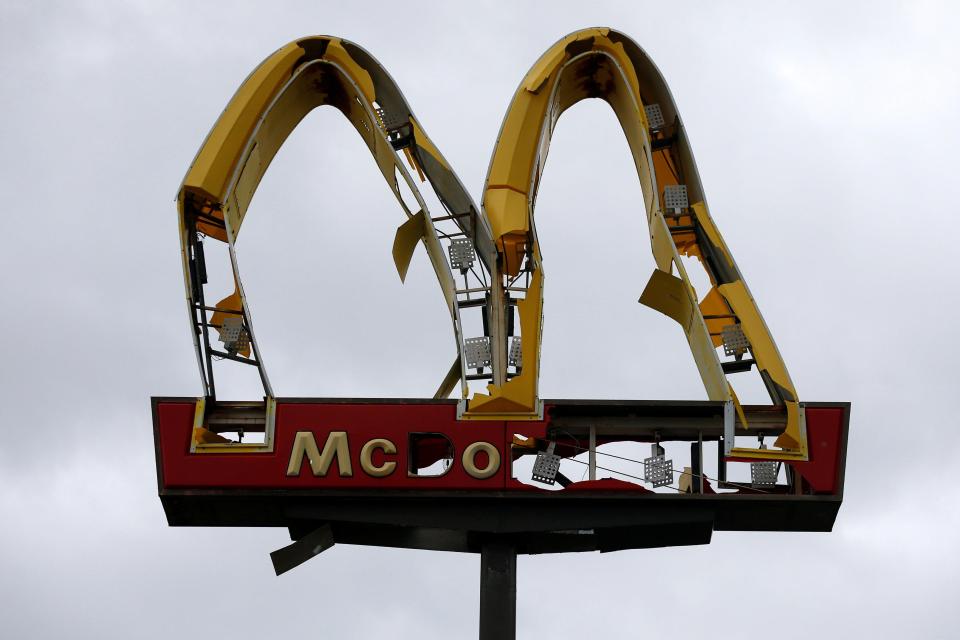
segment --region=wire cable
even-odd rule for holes
[[[718,485],[722,482],[718,479],[709,477],[705,473],[695,474],[691,471],[681,470],[671,467],[672,473],[688,474],[692,477],[697,477],[717,483]],[[721,483],[742,489],[768,494],[773,492],[762,490],[752,486],[725,480]],[[643,464],[642,461],[596,450],[597,454],[637,464]],[[558,446],[565,446],[577,449],[580,453],[589,452],[589,448],[580,447],[579,444],[574,445],[564,444],[557,442]],[[597,468],[627,476],[639,479],[646,483],[646,478],[641,478],[625,473],[601,467],[597,464]],[[559,433],[563,433],[576,442],[579,443],[578,439],[568,432],[564,430],[558,430]],[[566,459],[582,464],[590,464],[571,457]]]

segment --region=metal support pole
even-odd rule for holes
[[[705,476],[703,453],[703,447],[704,447],[702,431],[698,432],[697,453],[697,474],[694,478],[695,485],[698,493],[702,494],[704,493],[705,483],[704,474]]]
[[[690,446],[691,452],[691,489],[692,493],[703,494],[703,469],[702,446],[702,441],[692,442]]]
[[[481,571],[479,633],[480,640],[516,640],[516,551],[514,547],[504,543],[492,542],[483,544],[481,551]]]
[[[718,486],[722,486],[727,482],[726,474],[727,468],[725,456],[725,445],[724,438],[720,438],[718,441],[718,467],[717,478]]]
[[[493,374],[492,384],[497,385],[502,385],[506,383],[508,362],[507,327],[506,313],[512,313],[512,309],[505,301],[506,294],[499,278],[491,274],[490,298],[489,307],[486,311],[489,315],[489,332],[491,348],[491,363]]]
[[[589,451],[588,458],[589,480],[593,481],[597,479],[596,438],[596,426],[590,426],[589,431]]]

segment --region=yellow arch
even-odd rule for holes
[[[528,284],[519,308],[522,351],[525,355],[522,371],[504,384],[490,384],[487,393],[474,395],[463,417],[486,420],[539,412],[538,388],[544,275],[534,222],[537,189],[555,124],[563,111],[584,98],[601,98],[611,105],[627,138],[642,187],[652,249],[658,267],[640,301],[676,319],[683,329],[710,399],[734,403],[744,427],[746,422],[715,349],[723,344],[723,327],[738,327],[747,340],[756,365],[775,404],[786,405],[787,426],[774,451],[732,450],[734,454],[769,458],[806,459],[807,445],[796,391],[772,337],[708,209],[691,150],[670,92],[661,74],[643,50],[624,34],[603,27],[575,32],[556,43],[532,67],[519,86],[508,109],[491,160],[481,202],[501,258],[494,282],[501,286],[527,272]],[[697,256],[714,286],[700,301],[679,256]],[[667,211],[661,200],[665,187],[685,184],[690,206]],[[653,117],[662,116],[664,124],[651,127],[645,107],[654,107]],[[584,226],[599,226],[603,223],[586,220]]]
[[[178,193],[182,255],[188,306],[194,327],[194,341],[206,397],[215,398],[212,358],[223,357],[258,366],[267,398],[274,396],[254,336],[248,305],[239,276],[234,245],[255,190],[280,147],[304,116],[319,105],[331,105],[342,111],[360,135],[408,218],[400,228],[393,252],[402,278],[417,242],[424,244],[446,299],[460,354],[462,341],[455,283],[430,215],[417,186],[401,160],[401,150],[413,171],[434,189],[448,214],[477,247],[483,264],[493,265],[497,254],[472,199],[412,113],[410,107],[385,69],[361,47],[338,37],[318,36],[299,39],[274,52],[247,77],[212,128],[190,167]],[[236,291],[213,306],[203,300],[202,247],[197,247],[197,235],[213,238],[229,244]],[[231,319],[242,324],[243,338],[229,354],[211,347],[209,327],[222,332]],[[408,206],[399,192],[398,175],[407,183],[417,202]],[[463,391],[466,395],[466,380],[461,373]],[[464,366],[455,364],[454,372],[463,371]]]

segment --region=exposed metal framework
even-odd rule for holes
[[[185,177],[178,196],[185,288],[206,407],[216,405],[215,362],[220,360],[257,367],[270,411],[275,398],[255,335],[249,304],[240,279],[235,243],[254,192],[278,149],[305,115],[318,105],[334,106],[346,116],[364,141],[407,218],[397,231],[392,254],[403,279],[417,244],[424,246],[445,297],[458,353],[434,397],[446,398],[460,385],[460,420],[541,420],[543,410],[538,388],[545,269],[534,223],[536,196],[552,133],[562,112],[582,99],[601,98],[611,105],[626,135],[642,187],[649,237],[657,265],[639,301],[675,319],[683,329],[710,400],[727,403],[727,454],[760,459],[807,460],[808,452],[803,413],[792,382],[771,335],[708,209],[685,130],[665,81],[645,52],[624,34],[608,29],[586,29],[569,35],[550,48],[527,73],[513,97],[494,149],[479,209],[425,131],[389,74],[367,51],[345,40],[324,36],[300,39],[274,52],[244,81],[211,131]],[[734,428],[750,428],[727,376],[757,368],[774,405],[786,407],[786,426],[772,449],[735,447]],[[227,242],[235,289],[213,305],[206,298],[205,240]],[[701,298],[695,290],[680,256],[697,257],[713,287]],[[444,210],[430,212],[418,187],[429,182]],[[484,335],[464,335],[464,315],[478,314]],[[471,380],[488,381],[486,393],[469,394]],[[400,181],[412,192],[415,202],[404,202]]]

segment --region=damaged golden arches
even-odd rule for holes
[[[743,457],[802,460],[808,457],[803,415],[788,371],[742,276],[709,211],[683,124],[665,81],[645,52],[626,35],[610,29],[585,29],[561,39],[536,62],[517,88],[501,127],[482,194],[482,207],[477,207],[384,68],[361,47],[340,38],[321,36],[300,39],[271,54],[243,83],[204,142],[181,187],[178,200],[186,293],[205,398],[216,399],[214,364],[219,359],[257,367],[267,399],[274,397],[253,329],[249,303],[242,287],[234,246],[252,196],[276,152],[303,117],[318,105],[334,106],[347,117],[367,147],[405,214],[394,241],[393,256],[402,279],[417,244],[423,244],[437,277],[451,320],[457,354],[434,397],[447,397],[460,386],[459,417],[464,420],[537,420],[543,418],[538,386],[545,271],[535,226],[536,196],[552,133],[563,111],[583,99],[599,98],[609,103],[624,132],[640,179],[650,242],[657,267],[639,300],[681,324],[709,398],[730,404],[730,427],[749,428],[728,376],[753,370],[761,377],[774,405],[785,406],[787,425],[773,450],[735,449],[731,436],[727,453]],[[218,302],[210,305],[204,295],[203,238],[228,243],[235,287]],[[695,292],[680,256],[696,257],[711,281],[709,292]],[[430,211],[418,189],[432,187],[444,210]],[[465,317],[482,319],[482,336],[464,335]],[[487,381],[486,393],[470,394],[469,381]],[[590,218],[581,223],[602,233],[604,220]],[[401,183],[413,194],[413,201],[403,199]]]

